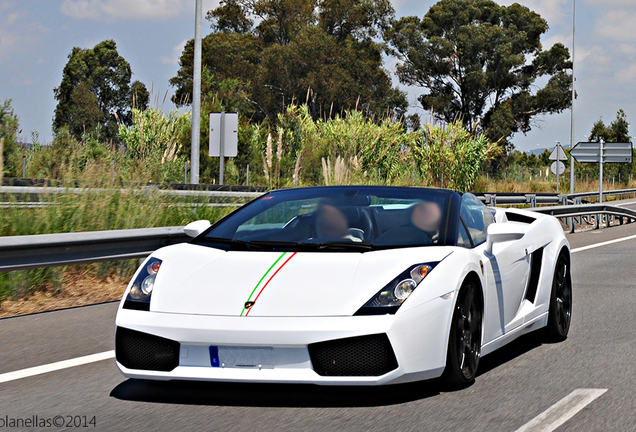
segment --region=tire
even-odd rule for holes
[[[479,290],[473,282],[465,282],[460,290],[453,314],[450,331],[446,365],[443,376],[444,382],[452,388],[464,388],[473,383],[478,369],[481,350],[482,324],[482,309]]]
[[[559,342],[565,340],[568,334],[571,320],[572,308],[572,289],[570,269],[570,261],[567,253],[561,253],[558,258],[554,274],[549,307],[548,322],[546,329],[546,336],[549,341]]]

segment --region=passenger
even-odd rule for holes
[[[427,232],[431,237],[435,236],[438,232],[440,226],[442,215],[439,205],[433,202],[422,202],[414,206],[411,216],[411,223],[416,227],[423,231]]]
[[[327,204],[322,204],[317,211],[316,222],[316,233],[318,238],[347,239],[358,242],[361,240],[353,236],[349,233],[349,226],[345,215],[335,206]]]
[[[442,220],[442,213],[438,204],[430,201],[423,201],[413,206],[408,221],[403,225],[389,230],[381,235],[373,241],[374,244],[381,245],[427,245],[434,244],[438,237],[440,225]]]

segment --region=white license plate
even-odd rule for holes
[[[232,368],[259,369],[270,369],[275,367],[279,361],[278,355],[272,347],[242,347],[210,346],[210,353],[211,363],[212,367]]]

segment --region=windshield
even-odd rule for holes
[[[197,238],[196,243],[225,249],[258,250],[366,251],[376,249],[444,245],[455,244],[457,223],[452,221],[458,218],[452,204],[459,202],[459,195],[451,191],[421,188],[357,186],[340,186],[290,189],[270,192],[241,208],[216,224],[204,235]]]

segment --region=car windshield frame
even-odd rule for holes
[[[261,251],[365,252],[375,250],[430,246],[453,246],[457,244],[461,195],[455,191],[433,188],[389,186],[323,186],[275,190],[258,197],[220,220],[191,242],[224,250]],[[434,231],[426,231],[415,214],[422,214],[429,218],[437,216]],[[343,237],[340,223],[343,215],[346,221],[347,235]],[[426,216],[428,211],[436,216]]]

